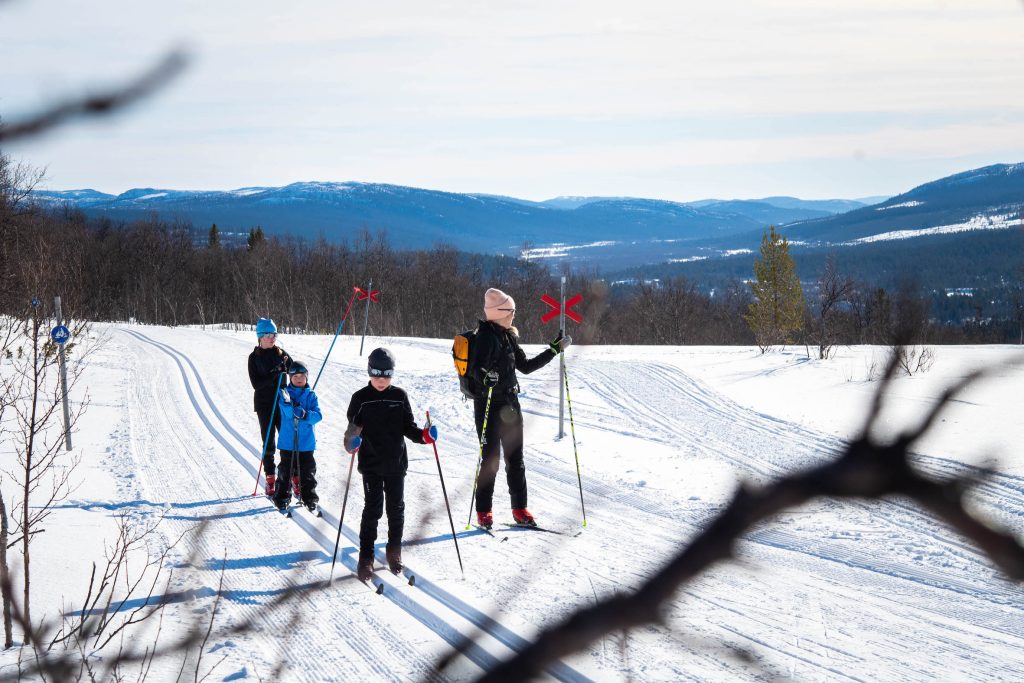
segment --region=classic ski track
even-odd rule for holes
[[[200,379],[200,374],[188,356],[169,345],[152,339],[137,331],[120,329],[125,333],[166,353],[177,365],[186,390],[197,414],[208,431],[232,457],[255,477],[257,470],[259,450],[247,442],[220,412]],[[406,566],[407,573],[417,575],[416,587],[436,603],[491,637],[513,652],[525,647],[528,641],[493,619],[442,588],[412,567]],[[447,619],[401,590],[400,584],[385,571],[376,573],[379,578],[393,587],[384,590],[384,596],[397,605],[452,646],[462,645],[465,635]],[[247,458],[231,445],[205,415],[191,387],[183,362],[188,365],[210,410],[223,426],[252,456]],[[333,548],[333,542],[308,519],[302,517],[301,512],[292,516],[291,521],[295,521],[313,541],[321,545],[329,555]],[[471,644],[464,654],[475,663],[485,669],[493,666],[497,660],[477,644]],[[590,680],[562,662],[549,668],[548,673],[558,680],[567,681]],[[337,517],[322,506],[326,523],[337,529]],[[358,533],[346,526],[342,529],[345,537],[358,542]],[[348,558],[349,571],[354,571],[354,560]],[[383,554],[379,549],[376,554],[378,561],[383,561]]]
[[[619,410],[642,414],[648,420],[641,432],[648,439],[653,431],[663,443],[678,447],[681,441],[700,453],[710,448],[750,475],[774,478],[793,469],[823,462],[847,445],[844,440],[746,409],[673,366],[657,363],[634,362],[625,377],[614,364],[578,362],[574,364],[574,383],[589,387]],[[938,568],[913,566],[897,559],[886,561],[834,542],[823,552],[814,540],[774,527],[749,534],[748,540],[767,549],[780,550],[876,575],[880,588],[893,579],[968,596],[989,603],[1014,606],[1019,617],[1020,599],[1013,586],[959,580],[958,576],[996,576],[987,560],[973,546],[961,541],[928,514],[913,505],[895,499],[881,502],[847,501],[843,503],[909,533],[911,538],[927,532],[934,542],[976,567],[956,575]],[[710,417],[718,436],[726,424],[729,432],[747,430],[765,440],[769,456],[780,453],[784,463],[767,456],[763,461],[768,467],[750,467],[750,439],[734,440],[721,449],[718,439],[711,443],[693,436],[694,430],[685,428],[667,429],[667,425],[678,425],[680,415],[671,408],[689,400],[705,409],[695,417],[687,410],[678,411],[692,419]],[[586,498],[599,497],[679,523],[678,509],[584,475]],[[998,474],[979,485],[978,492],[990,501],[1019,501],[1022,478]],[[545,479],[560,486],[556,494],[571,500],[577,496],[575,473],[565,468],[555,468],[533,459],[528,467]],[[919,455],[917,461],[926,472],[978,477],[982,470],[951,461]],[[1014,614],[1004,618],[988,619],[993,632],[1018,637],[1013,627]],[[696,532],[719,512],[712,510],[685,521]],[[653,406],[649,396],[674,398],[665,410]],[[589,418],[576,424],[609,430],[607,425]],[[887,515],[878,505],[895,507],[902,515]],[[939,617],[948,618],[948,613],[927,606]],[[636,368],[645,370],[643,381],[637,381]],[[612,428],[620,432],[621,423]],[[821,580],[831,581],[827,574]]]
[[[963,576],[995,576],[989,562],[972,546],[960,541],[929,515],[911,505],[893,501],[874,502],[844,501],[843,505],[851,505],[871,516],[918,536],[922,533],[922,523],[927,525],[931,539],[976,566],[976,571],[955,575],[908,565],[897,560],[887,561],[832,542],[824,551],[812,539],[792,534],[777,526],[757,530],[747,535],[747,540],[762,546],[800,554],[814,559],[862,570],[887,578],[905,580],[917,584],[970,596],[983,602],[1014,606],[1019,619],[1021,604],[1019,593],[1013,586],[993,582],[981,583],[963,580]],[[611,400],[631,411],[644,413],[658,426],[678,423],[678,417],[666,411],[636,408],[644,405],[649,395],[670,396],[673,392],[630,393],[634,385],[649,389],[648,381],[682,372],[670,366],[651,364],[651,377],[638,382],[632,373],[625,381],[616,382],[605,369],[593,370],[599,381],[590,384],[590,372],[580,373],[581,364],[577,364],[577,383],[585,383],[605,397],[619,397]],[[678,509],[624,489],[584,476],[584,487],[587,498],[600,497],[689,526],[696,532],[704,527],[719,511],[713,510],[681,520]],[[699,405],[720,404],[715,412],[721,419],[720,425],[748,427],[752,419],[750,412],[724,398],[709,398],[706,390],[700,389],[696,392]],[[845,442],[793,426],[794,433],[801,433],[805,441],[799,442],[800,450],[822,453]],[[530,465],[530,470],[569,489],[576,489],[575,472],[559,470],[534,461]],[[993,631],[1016,637],[1012,616],[990,624]],[[877,508],[881,505],[897,508],[903,515],[891,515]],[[680,434],[666,430],[670,443],[678,443]],[[718,442],[702,442],[701,449],[717,448]],[[1013,477],[1003,477],[1003,485],[1012,490]],[[692,387],[695,382],[684,382],[674,386]],[[682,390],[677,401],[692,395]],[[949,468],[969,471],[969,466],[957,467]],[[773,418],[771,422],[792,427]],[[939,616],[948,617],[948,613],[939,611]]]
[[[830,547],[822,551],[812,539],[793,535],[785,529],[770,528],[751,535],[748,540],[776,559],[791,558],[785,563],[806,568],[798,558],[802,556],[835,564],[837,569],[823,572],[813,570],[815,590],[832,593],[840,600],[850,600],[847,583],[837,578],[847,572],[860,572],[856,576],[871,576],[879,595],[871,601],[881,606],[894,605],[906,612],[925,610],[944,622],[956,622],[958,615],[973,611],[971,627],[980,633],[988,629],[994,637],[1009,636],[1019,643],[1019,599],[1006,602],[1007,597],[1016,598],[1010,586],[1002,595],[993,596],[991,582],[974,584],[949,580],[962,574],[943,573],[941,567],[930,573],[917,567],[909,567],[897,559],[888,567],[880,566],[879,560],[855,561]],[[825,447],[837,449],[845,443],[834,437],[827,437],[782,421],[754,413],[711,391],[676,368],[655,363],[637,364],[644,366],[644,381],[652,380],[644,389],[658,388],[641,394],[632,391],[639,388],[635,373],[627,377],[616,376],[614,364],[575,363],[574,384],[594,389],[615,408],[641,416],[645,428],[636,431],[644,437],[678,447],[681,442],[690,444],[698,454],[720,445],[691,437],[688,429],[681,427],[677,431],[666,427],[679,423],[679,417],[672,409],[693,400],[702,408],[700,416],[716,414],[715,425],[741,425],[761,434],[776,449],[781,434],[797,433],[796,445],[814,461],[828,451]],[[705,512],[694,514],[693,505],[682,500],[685,515],[669,500],[652,499],[584,475],[586,499],[599,498],[662,518],[656,527],[678,535],[680,523],[696,531],[718,511],[704,504],[699,506]],[[956,605],[950,610],[937,609],[930,603],[904,607],[898,596],[887,593],[890,579],[900,579],[938,590],[958,592],[971,597],[1000,604],[1003,608],[985,618],[976,618],[981,608],[975,605]],[[567,499],[579,500],[575,472],[562,467],[552,467],[533,458],[528,465],[540,488]],[[988,502],[1004,503],[1007,495],[1020,490],[1022,478],[999,476],[982,484],[978,490]],[[910,505],[892,502],[902,514],[896,526],[920,534],[922,520],[932,528],[941,528],[933,520]],[[970,473],[972,468],[953,461],[919,455],[921,469],[945,475]],[[765,459],[769,466],[750,471],[741,460],[733,464],[755,476],[775,476],[794,467],[790,460],[776,471],[776,463],[771,459]],[[576,425],[589,429],[609,429],[608,425],[592,419],[593,406],[588,406],[587,416],[582,420],[577,414]],[[448,439],[460,450],[473,451],[473,440],[454,433]],[[713,451],[713,455],[730,459],[749,452],[749,440],[730,452]],[[651,395],[673,397],[665,409],[648,406]],[[935,538],[944,545],[963,548],[975,560],[978,554],[969,546],[951,543],[946,534]],[[532,545],[556,548],[555,539],[537,538],[548,535],[536,534]],[[803,662],[807,660],[797,652],[783,647],[780,652]],[[513,551],[509,544],[495,544],[495,548],[512,558]],[[426,389],[436,378],[416,376],[417,383]],[[535,405],[546,402],[556,405],[548,396],[531,396]],[[402,587],[398,580],[398,585],[387,592],[416,590]],[[693,653],[704,659],[709,655],[698,647]],[[346,527],[346,537],[355,541],[356,534]],[[892,655],[888,649],[876,652],[879,657]],[[989,576],[992,570],[981,562],[980,568]],[[810,661],[816,668],[829,669],[826,665]],[[773,427],[767,427],[759,421],[763,416]],[[892,632],[891,639],[899,639],[900,632]],[[1006,675],[997,668],[986,671]],[[592,560],[578,562],[585,568]],[[604,576],[609,583],[617,583],[610,577]],[[912,615],[903,618],[913,624]],[[777,449],[788,458],[791,453]],[[784,636],[786,629],[775,629]],[[1008,614],[1005,610],[1007,606],[1014,608]],[[829,647],[828,643],[818,643],[822,647]],[[999,509],[1006,510],[1006,505],[998,505]],[[605,409],[604,415],[614,416]],[[1009,514],[1021,514],[1010,509]],[[474,451],[469,458],[476,460]],[[953,628],[947,625],[946,630],[952,632]]]
[[[609,371],[601,369],[592,370],[600,379],[595,385],[602,394],[614,396],[629,392],[632,384],[645,384],[649,378],[653,383],[662,378],[679,376],[686,379],[669,383],[682,389],[676,393],[682,398],[695,396],[700,405],[718,404],[714,412],[721,417],[720,425],[728,425],[728,431],[751,428],[774,441],[779,435],[761,427],[752,416],[757,415],[722,397],[713,397],[706,389],[677,369],[659,364],[646,364],[650,369],[650,378],[646,377],[644,383],[633,381],[616,382],[610,378]],[[851,500],[843,503],[869,512],[873,517],[880,514],[874,511],[879,505],[894,507],[913,519],[883,516],[891,523],[911,532],[920,533],[922,525],[929,527],[934,540],[971,557],[987,568],[988,564],[974,547],[948,532],[928,514],[913,505],[897,499],[889,499],[880,503]],[[771,444],[771,448],[787,453],[809,453],[788,466],[769,473],[775,477],[791,470],[825,461],[846,444],[843,440],[819,434],[772,418],[772,422],[781,426],[780,432],[788,437],[792,434],[799,434],[801,438],[788,449]],[[1017,485],[1020,478],[1000,475],[991,477],[990,485],[978,487],[977,493],[985,501],[1002,509],[1008,504],[1024,500],[1024,488]],[[943,473],[946,477],[952,474],[977,478],[982,474],[980,469],[925,456],[916,456],[922,468],[932,474]],[[661,425],[678,424],[681,416],[665,411],[647,409],[646,413],[652,418],[652,424]],[[670,443],[692,440],[686,427],[670,432]],[[742,464],[744,456],[737,450],[726,456],[731,462]],[[643,403],[645,398],[637,392],[631,395],[632,402]],[[702,440],[700,449],[707,450],[710,445]],[[714,441],[715,453],[722,453]],[[657,394],[663,396],[671,395],[671,391]],[[690,411],[682,410],[683,415],[689,417]],[[749,446],[742,451],[749,457]],[[1016,515],[1024,515],[1024,511],[1016,511]]]
[[[403,654],[402,660],[421,676],[429,673],[430,667],[420,664],[422,655],[399,638],[369,637],[365,626],[345,619],[330,619],[330,629],[320,629],[287,640],[287,656],[301,657],[304,663],[303,672],[308,680],[328,680],[337,675],[337,666],[358,667],[365,674],[397,681],[409,674],[410,670],[396,670],[388,665],[397,651]],[[157,457],[138,461],[138,470],[147,480],[146,490],[157,491],[161,490],[160,482],[172,482],[181,478],[181,465],[188,467],[190,481],[226,501],[238,498],[233,479],[224,477],[192,458],[171,458]],[[198,541],[191,541],[199,558],[207,558],[209,568],[215,568],[227,548],[256,556],[266,551],[263,545],[241,545],[247,531],[233,517],[208,526]],[[184,410],[159,410],[149,418],[157,424],[167,425],[164,429],[143,431],[154,452],[166,449],[165,434],[173,434],[183,454],[193,452],[203,440],[203,432],[195,430],[195,423]],[[261,604],[242,604],[233,600],[229,619],[251,620],[266,632],[280,631],[288,622],[279,614],[268,613]],[[325,605],[306,592],[301,590],[291,602],[293,608],[309,614],[319,614]],[[336,637],[356,645],[350,651],[365,655],[356,660],[345,656],[340,660],[324,657],[325,653],[332,652]],[[133,390],[141,405],[155,405],[157,386],[150,382],[136,382]],[[301,585],[289,570],[273,574],[272,585],[295,588]],[[226,594],[253,592],[251,588],[232,588],[232,572],[225,574]],[[367,592],[368,599],[361,596],[360,602],[369,605],[376,597]],[[190,432],[196,440],[186,440],[182,435]],[[346,667],[346,677],[357,672]]]

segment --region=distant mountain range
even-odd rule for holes
[[[258,225],[269,235],[290,235],[346,242],[361,230],[384,231],[395,248],[421,249],[444,243],[469,252],[520,255],[542,260],[582,262],[606,271],[674,261],[682,263],[756,250],[767,226],[776,224],[797,250],[841,249],[867,243],[957,232],[1007,228],[1019,223],[1024,201],[1024,164],[1002,164],[976,169],[931,182],[891,198],[804,200],[792,197],[769,197],[751,200],[709,199],[685,203],[630,197],[561,197],[539,202],[493,195],[448,193],[393,185],[352,182],[303,182],[280,187],[251,187],[228,191],[182,191],[148,188],[134,189],[116,196],[89,190],[35,192],[40,203],[71,205],[91,215],[127,222],[157,215],[166,221],[185,221],[204,231],[215,222],[224,233],[243,233]]]
[[[303,182],[281,187],[253,187],[227,191],[183,191],[149,188],[133,189],[116,196],[91,190],[37,191],[36,198],[45,203],[66,203],[91,215],[127,222],[157,215],[168,221],[186,221],[203,230],[215,222],[223,232],[245,232],[258,225],[268,234],[346,240],[362,229],[385,230],[392,244],[400,248],[426,248],[446,243],[471,252],[519,254],[527,243],[537,249],[531,255],[550,258],[572,254],[573,259],[588,258],[605,267],[640,264],[671,257],[682,243],[762,230],[768,224],[783,224],[826,216],[865,205],[851,200],[805,201],[790,197],[684,203],[639,198],[565,197],[539,202],[490,195],[449,193],[393,185],[350,182]]]

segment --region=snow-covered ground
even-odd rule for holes
[[[530,509],[554,534],[501,527],[511,519],[501,473],[495,496],[496,537],[465,530],[478,451],[470,407],[459,395],[447,339],[366,339],[366,350],[386,344],[398,357],[396,384],[407,390],[419,421],[428,405],[441,433],[438,446],[466,573],[461,577],[431,448],[410,444],[404,560],[417,585],[379,571],[386,590],[380,596],[351,577],[362,497],[358,479],[350,491],[334,585],[300,592],[293,610],[266,607],[282,590],[327,578],[349,461],[340,447],[349,395],[367,381],[357,337],[340,338],[317,388],[325,419],[318,427],[318,480],[325,518],[279,516],[262,496],[252,497],[260,446],[245,363],[255,335],[216,329],[95,325],[98,348],[84,371],[90,406],[74,444],[84,460],[76,473],[82,483],[34,542],[34,616],[52,615],[85,593],[92,561],[101,559],[119,513],[127,513],[137,525],[163,517],[158,533],[163,543],[206,521],[189,566],[178,568],[169,591],[188,597],[172,605],[162,627],[166,638],[209,616],[223,566],[224,590],[218,625],[254,620],[253,631],[208,642],[202,671],[224,657],[208,680],[266,680],[278,661],[286,662],[280,681],[423,679],[439,655],[467,634],[481,637],[446,673],[453,680],[468,679],[574,609],[614,592],[629,592],[684,546],[722,506],[740,480],[762,482],[831,457],[859,428],[877,383],[865,379],[884,363],[883,350],[858,346],[827,361],[809,360],[801,347],[762,355],[749,348],[637,347],[570,347],[567,363],[587,519],[583,529],[572,438],[557,439],[558,364],[522,378]],[[558,680],[842,680],[1024,680],[1024,589],[1003,579],[970,544],[907,502],[823,502],[785,513],[747,536],[737,563],[718,566],[685,588],[665,610],[665,625],[605,639],[548,672]],[[925,472],[943,476],[995,461],[1001,471],[978,488],[973,502],[997,523],[1024,533],[1023,372],[1018,364],[965,393],[917,450],[917,463]],[[895,382],[883,424],[891,434],[914,424],[942,388],[975,367],[1014,358],[1015,347],[938,347],[932,371]],[[331,337],[281,337],[280,342],[293,356],[319,368]],[[181,659],[155,663],[151,680],[175,680]],[[183,566],[189,548],[175,554]]]

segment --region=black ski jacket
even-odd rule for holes
[[[248,374],[254,390],[254,411],[258,412],[262,409],[270,412],[276,400],[276,390],[278,386],[279,376],[289,368],[292,362],[289,356],[281,347],[275,346],[268,349],[262,349],[258,345],[248,357]],[[286,378],[281,380],[281,389],[288,385]]]
[[[488,393],[482,381],[487,372],[493,370],[498,373],[498,381],[493,390],[492,401],[503,402],[520,391],[516,371],[529,374],[543,367],[557,355],[549,348],[529,360],[519,345],[517,336],[495,322],[480,321],[474,344],[476,380],[483,386],[483,397]]]
[[[370,383],[353,394],[347,412],[349,423],[345,436],[345,446],[347,451],[351,443],[351,437],[357,435],[363,439],[358,452],[358,472],[384,475],[405,473],[408,467],[408,459],[405,438],[420,444],[424,443],[422,429],[416,424],[408,398],[404,390],[392,385],[383,391],[378,391]]]

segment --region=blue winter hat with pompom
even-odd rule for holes
[[[256,328],[257,339],[266,334],[277,334],[277,327],[273,320],[268,318],[261,318],[257,321]]]

